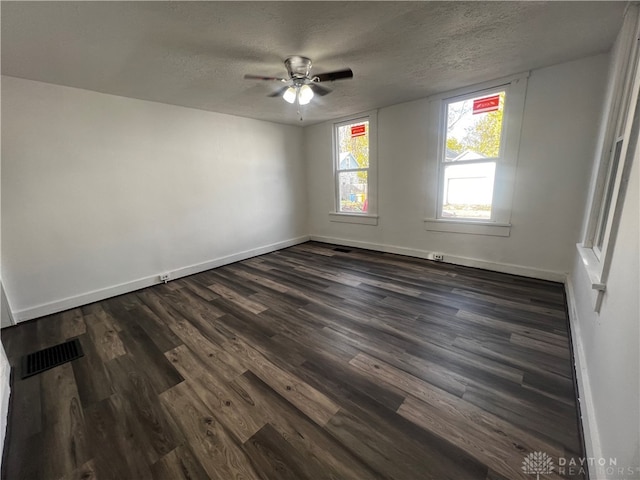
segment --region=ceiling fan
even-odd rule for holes
[[[292,104],[296,102],[300,105],[305,105],[309,103],[316,93],[321,96],[326,95],[332,91],[319,83],[324,82],[331,82],[337,80],[354,78],[352,70],[348,68],[341,70],[313,75],[311,73],[312,62],[309,58],[301,56],[290,56],[284,61],[289,77],[285,78],[246,74],[244,79],[254,80],[277,81],[286,84],[274,92],[268,95],[270,97],[282,96],[285,101]]]

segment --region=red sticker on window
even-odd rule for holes
[[[500,95],[494,95],[494,96],[477,99],[473,101],[473,114],[476,114],[488,112],[495,111],[499,109],[500,99]]]
[[[360,125],[355,125],[351,126],[351,137],[365,136],[366,132],[366,124],[358,124]]]

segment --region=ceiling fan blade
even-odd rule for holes
[[[347,68],[347,69],[315,75],[319,82],[332,81],[343,79],[348,79],[353,78],[353,73],[351,69]]]
[[[269,97],[275,97],[282,96],[284,93],[289,87],[287,86],[280,88],[274,92],[270,94],[266,95]]]
[[[315,94],[322,96],[326,95],[332,91],[326,87],[319,85],[315,83],[308,84]]]
[[[276,81],[280,81],[284,82],[288,80],[286,79],[277,77],[261,76],[259,75],[245,74],[243,79],[255,80]]]

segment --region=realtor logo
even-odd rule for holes
[[[522,470],[526,474],[536,475],[536,480],[540,480],[540,475],[551,474],[554,470],[555,467],[552,458],[544,452],[531,452],[523,460]]]

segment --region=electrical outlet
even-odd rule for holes
[[[433,260],[435,261],[442,262],[443,260],[443,254],[439,253],[434,253],[433,256]]]
[[[164,273],[166,274],[161,274],[159,277],[161,282],[162,280],[165,284],[166,283],[170,280],[170,274],[168,273]]]

